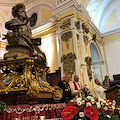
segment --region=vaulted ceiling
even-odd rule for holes
[[[105,33],[110,31],[115,30],[120,28],[120,11],[119,13],[120,7],[120,0],[75,0],[80,2],[79,3],[83,4],[83,5],[86,9],[89,15],[90,15],[93,22],[97,27],[100,31],[101,33]],[[57,2],[61,0],[0,0],[0,26],[7,21],[13,17],[9,14],[11,14],[10,10],[11,11],[12,6],[16,4],[17,3],[23,3],[25,4],[29,15],[30,15],[32,10],[36,11],[40,9],[41,7],[41,11],[47,14],[48,13],[57,7]],[[46,22],[48,22],[49,21],[45,19],[40,23],[38,23],[38,26],[44,24]],[[48,14],[49,17],[53,16],[51,15],[53,14]],[[70,1],[68,0],[63,0],[66,1]],[[41,18],[41,13],[40,16]],[[50,10],[48,11],[46,10]]]
[[[120,28],[120,11],[119,13],[120,7],[120,0],[91,0],[87,6],[86,10],[87,10],[93,21],[97,27],[100,31],[102,33],[103,33],[113,30]]]

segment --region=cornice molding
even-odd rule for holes
[[[120,28],[113,30],[102,34],[103,39],[104,38],[108,38],[113,37],[117,35],[120,35]]]
[[[100,32],[91,20],[91,18],[84,7],[83,6],[82,4],[77,4],[79,3],[75,0],[70,0],[72,1],[69,1],[53,10],[52,12],[54,16],[58,17],[57,18],[66,13],[70,11],[74,11],[79,17],[79,14],[82,20],[83,18],[90,29],[93,34],[96,33],[98,39],[101,40],[101,36],[102,36]]]
[[[57,26],[51,22],[50,22],[37,28],[33,30],[32,31],[33,37],[38,35],[42,33],[51,29],[53,29]]]
[[[120,39],[115,39],[113,40],[112,40],[105,42],[105,45],[116,43],[116,45],[118,41],[119,43]]]

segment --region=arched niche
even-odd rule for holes
[[[90,45],[90,51],[92,59],[92,65],[93,77],[94,81],[95,79],[99,79],[101,83],[103,80],[103,63],[101,55],[97,45],[93,42],[91,42]]]

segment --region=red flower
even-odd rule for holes
[[[31,50],[29,56],[32,57],[34,52],[32,51]]]
[[[115,105],[118,106],[118,104]]]
[[[25,53],[30,56],[31,57],[32,57],[34,52],[32,51]]]
[[[112,114],[116,113],[111,109],[107,110]]]
[[[98,110],[102,113],[103,113],[106,111],[102,108]]]
[[[41,61],[41,57],[39,55],[38,57],[39,61]]]
[[[114,109],[116,110],[114,111],[118,113],[120,111],[118,109]]]
[[[98,113],[99,113],[97,109],[95,108],[90,107],[92,106],[87,106],[86,108],[85,106],[84,112],[86,116],[90,118],[90,120],[98,120],[99,118]]]
[[[65,120],[70,120],[77,112],[77,111],[74,106],[70,106],[72,105],[68,106],[65,108],[63,110],[61,114],[62,119]]]

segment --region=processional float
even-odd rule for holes
[[[32,33],[30,28],[29,23],[31,19],[27,17],[24,4],[16,4],[12,9],[12,11],[13,19],[5,23],[5,27],[8,31],[6,35],[5,34],[3,39],[7,39],[8,43],[9,44],[5,47],[8,52],[4,54],[4,59],[1,59],[0,62],[0,97],[1,99],[9,104],[16,102],[19,104],[27,102],[33,99],[33,98],[38,99],[46,98],[50,99],[59,100],[62,96],[62,91],[59,87],[55,86],[53,87],[48,83],[46,79],[46,75],[49,71],[49,69],[46,65],[46,58],[44,53],[38,47],[38,45],[41,45],[41,39],[39,38],[32,38]],[[8,98],[10,100],[7,100],[7,96]]]

